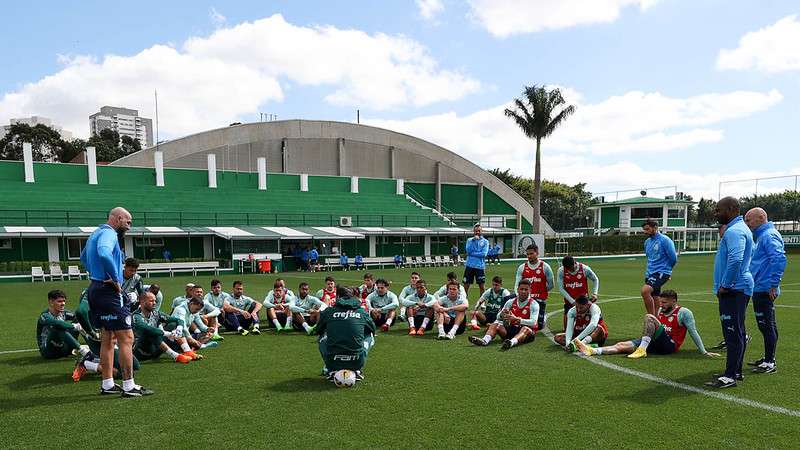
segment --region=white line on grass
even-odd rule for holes
[[[705,303],[718,304],[717,301],[706,300],[690,299],[685,298],[681,296],[679,303],[687,302],[700,303]],[[796,309],[800,308],[800,306],[796,305],[773,304],[775,308],[792,308]]]
[[[22,349],[20,350],[16,350],[0,351],[0,355],[7,354],[19,353],[28,352],[38,351],[38,349]]]
[[[711,391],[697,387],[673,381],[654,375],[617,365],[601,359],[601,357],[588,357],[577,352],[572,354],[583,359],[593,364],[608,368],[628,375],[637,377],[677,389],[679,389],[717,399],[728,401],[740,405],[795,417],[800,417],[800,411],[764,403],[734,396],[715,391]],[[641,297],[623,297],[601,301],[597,303],[604,303],[636,299]],[[554,337],[546,323],[543,333],[555,344]],[[545,315],[547,320],[553,315],[561,313],[561,311],[553,311]]]

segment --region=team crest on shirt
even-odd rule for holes
[[[582,275],[581,274],[577,274],[576,277],[577,279],[581,279],[582,277]]]
[[[672,322],[673,320],[673,316],[669,316],[668,319],[669,322]]]
[[[536,272],[537,275],[541,274],[542,270],[541,272],[541,269],[537,269]]]

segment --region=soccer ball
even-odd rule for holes
[[[354,371],[343,369],[335,372],[333,379],[335,385],[340,388],[346,388],[354,386],[356,382],[356,375]]]

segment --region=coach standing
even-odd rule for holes
[[[745,222],[752,231],[755,243],[750,269],[754,280],[753,299],[755,316],[758,327],[764,338],[764,357],[748,365],[755,366],[753,373],[772,373],[777,370],[775,356],[776,346],[778,335],[776,323],[774,302],[780,294],[780,283],[787,264],[783,239],[772,223],[768,221],[767,213],[761,208],[752,208],[745,215]]]
[[[87,292],[92,325],[101,330],[101,344],[102,378],[100,395],[119,394],[123,397],[138,397],[152,394],[153,392],[135,384],[133,377],[133,356],[132,352],[133,338],[129,297],[122,295],[123,269],[124,255],[120,247],[119,242],[130,228],[132,219],[131,214],[121,206],[110,210],[107,223],[99,226],[90,236],[81,254],[81,261],[90,275],[90,284]],[[119,361],[123,379],[122,387],[115,384],[113,379],[114,337],[119,348]]]
[[[746,343],[745,327],[744,323],[747,307],[753,291],[754,284],[750,269],[753,246],[752,234],[739,213],[740,209],[739,201],[732,197],[726,197],[718,201],[715,210],[715,216],[719,223],[726,226],[725,231],[720,240],[714,264],[713,291],[718,297],[720,317],[723,335],[727,344],[727,355],[725,372],[705,385],[717,388],[736,387],[736,379],[742,380],[742,367]]]
[[[485,290],[485,262],[489,249],[489,241],[482,236],[481,225],[477,223],[473,229],[474,236],[468,239],[465,246],[465,250],[467,255],[463,280],[464,288],[467,295],[471,284],[477,282],[481,296]]]

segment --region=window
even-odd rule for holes
[[[149,238],[137,238],[135,241],[136,246],[141,247],[164,247],[164,242],[163,238],[159,237],[151,237]]]
[[[685,206],[673,206],[668,209],[668,218],[673,219],[682,219],[684,218],[685,210]]]
[[[441,235],[431,236],[431,244],[449,244],[450,242],[450,237]]]
[[[393,243],[398,244],[420,244],[421,242],[421,237],[419,236],[395,236],[394,239]]]
[[[12,247],[12,240],[10,239],[0,239],[0,249],[11,249]]]
[[[631,213],[631,219],[647,219],[645,218],[661,219],[663,214],[663,209],[660,207],[642,207],[638,208],[632,208]]]
[[[81,252],[87,241],[87,239],[83,238],[67,238],[67,258],[70,260],[75,260],[80,259]]]

